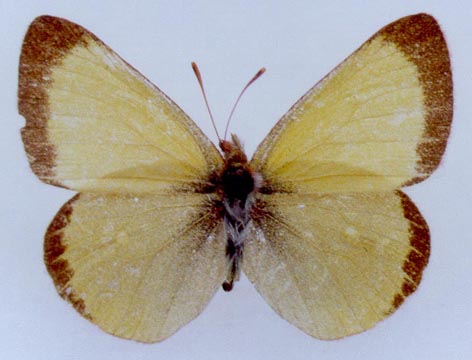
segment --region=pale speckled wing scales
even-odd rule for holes
[[[417,288],[428,260],[430,251],[428,226],[415,206],[403,192],[392,192],[346,193],[306,195],[288,194],[260,195],[256,203],[251,231],[245,246],[244,271],[264,298],[278,314],[311,336],[322,339],[335,339],[361,332],[370,328],[390,314]]]
[[[173,187],[184,187],[195,184],[204,186],[209,173],[222,165],[221,157],[215,147],[186,114],[164,94],[90,32],[81,27],[66,20],[49,16],[42,16],[35,19],[29,28],[24,41],[20,58],[18,104],[20,113],[26,118],[26,125],[22,130],[22,136],[32,169],[42,181],[80,191],[114,192],[119,191],[148,192],[161,192]]]
[[[256,151],[251,163],[255,170],[262,174],[268,186],[287,191],[305,193],[316,192],[389,190],[421,181],[430,175],[438,165],[444,151],[449,133],[452,116],[452,79],[448,50],[442,33],[435,19],[424,13],[403,18],[383,28],[299,100],[277,124]]]
[[[300,99],[276,125],[256,151],[250,165],[262,176],[263,185],[255,197],[252,227],[245,245],[244,272],[276,312],[311,336],[323,339],[336,339],[369,329],[396,309],[418,286],[429,257],[430,237],[427,224],[414,204],[399,188],[424,180],[437,168],[445,149],[452,117],[452,80],[449,56],[444,37],[435,19],[424,13],[403,18],[383,28]]]
[[[119,195],[115,194],[79,194],[63,206],[49,227],[45,238],[45,262],[60,295],[72,303],[81,314],[111,334],[143,342],[155,342],[165,339],[200,313],[221,284],[226,274],[225,246],[222,223],[212,210],[212,204],[205,195],[189,194],[166,196],[162,195],[136,194]]]

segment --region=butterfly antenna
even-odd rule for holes
[[[202,92],[205,103],[214,129],[216,134],[219,141],[220,142],[221,140],[210,108],[204,88],[202,79],[201,74],[197,65],[195,62],[192,62],[191,65],[197,79]]]
[[[229,127],[230,122],[232,118],[234,112],[242,96],[249,86],[261,76],[266,70],[265,68],[261,68],[251,79],[242,90],[239,95],[234,104],[227,121],[224,134],[224,140],[226,140],[227,134]]]

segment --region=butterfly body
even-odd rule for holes
[[[217,184],[216,191],[219,195],[220,200],[220,204],[214,207],[221,209],[221,218],[223,219],[225,232],[227,238],[226,245],[226,256],[228,260],[228,273],[222,287],[226,291],[230,291],[233,287],[233,282],[239,280],[244,250],[244,242],[247,235],[247,227],[251,219],[251,214],[254,203],[254,192],[258,190],[261,180],[259,174],[254,173],[249,164],[241,143],[238,137],[233,134],[232,141],[223,140],[219,143],[221,151],[223,152],[224,166],[221,173],[212,176]]]
[[[264,298],[278,314],[308,334],[319,339],[335,339],[365,331],[395,311],[419,286],[430,254],[430,231],[421,213],[401,188],[424,180],[438,167],[448,139],[452,117],[452,75],[446,41],[435,19],[424,13],[401,18],[380,30],[306,94],[277,123],[249,160],[237,136],[219,142],[220,151],[172,100],[89,31],[64,19],[43,15],[32,22],[25,37],[20,58],[18,98],[19,111],[27,120],[21,134],[32,170],[44,182],[79,192],[56,215],[45,233],[44,261],[59,294],[76,308],[79,313],[113,335],[144,342],[162,341],[197,316],[220,287],[229,292],[242,270]]]

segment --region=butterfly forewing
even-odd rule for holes
[[[288,190],[304,193],[311,192],[356,191],[387,190],[420,181],[428,176],[438,165],[445,148],[452,118],[452,81],[448,50],[439,26],[433,18],[424,14],[404,18],[385,27],[363,45],[299,100],[278,123],[257,150],[252,160],[253,167],[264,175],[266,181],[281,184]]]
[[[76,190],[109,192],[120,191],[145,192],[157,192],[198,183],[203,186],[210,172],[222,165],[221,157],[215,147],[188,116],[166,96],[102,42],[85,29],[66,20],[48,16],[41,16],[32,23],[25,37],[20,60],[19,93],[19,111],[26,119],[26,125],[22,130],[23,139],[33,171],[44,181]]]

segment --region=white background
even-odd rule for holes
[[[0,359],[341,359],[472,359],[472,243],[471,228],[472,180],[471,176],[472,98],[472,4],[469,0],[459,1],[201,1],[28,1],[2,2],[0,13],[1,168],[0,243]],[[246,81],[263,65],[267,68],[266,74],[250,88],[236,112],[232,128],[245,142],[247,150],[250,154],[276,121],[304,92],[381,27],[400,17],[419,12],[426,12],[436,16],[447,38],[452,60],[455,90],[455,113],[451,137],[442,165],[429,180],[408,190],[430,225],[432,236],[432,255],[419,290],[392,316],[367,332],[338,341],[322,341],[311,338],[276,315],[244,278],[230,294],[219,292],[200,316],[164,342],[150,345],[119,339],[105,333],[81,317],[57,295],[43,264],[42,239],[46,227],[61,205],[72,196],[71,192],[43,184],[30,172],[19,134],[24,121],[16,111],[17,66],[22,39],[29,23],[38,15],[49,14],[63,17],[78,23],[93,32],[170,96],[215,140],[199,89],[190,67],[190,61],[197,61],[202,71],[208,94],[219,128],[223,129],[228,113],[237,94]]]

